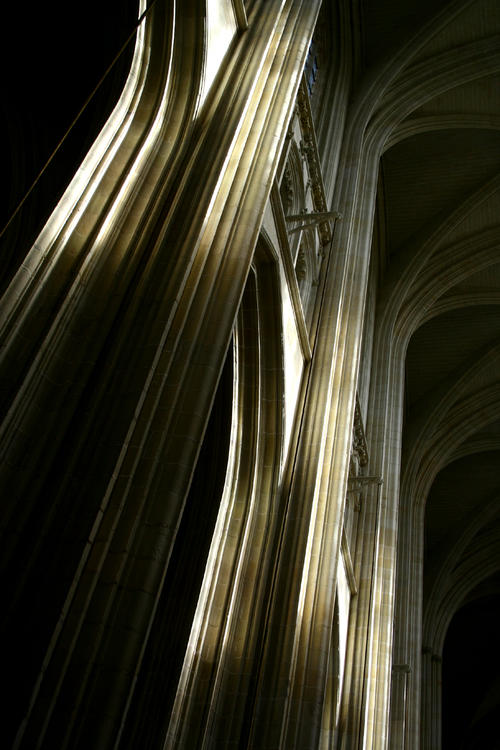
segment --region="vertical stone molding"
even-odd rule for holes
[[[458,0],[437,4],[379,4],[370,0],[141,0],[131,69],[117,105],[28,253],[19,263],[0,301],[0,540],[2,665],[8,692],[2,739],[15,750],[220,750],[439,750],[446,733],[446,639],[460,610],[500,598],[500,524],[497,461],[500,448],[499,321],[500,103],[498,96],[500,16],[493,0]],[[481,734],[472,720],[467,728],[478,743]]]
[[[20,579],[11,575],[13,614],[6,631],[13,634],[34,595],[40,602],[29,623],[22,623],[32,650],[11,668],[24,673],[14,733],[18,747],[105,747],[120,739],[146,645],[154,622],[193,467],[235,319],[300,78],[305,53],[319,4],[267,2],[264,14],[256,2],[246,31],[229,45],[224,68],[199,110],[199,99],[204,83],[204,13],[202,1],[157,4],[146,20],[141,46],[134,62],[135,75],[127,113],[108,136],[99,166],[90,180],[84,164],[76,192],[65,197],[4,298],[3,388],[4,406],[2,482],[9,542],[3,548],[7,571],[17,568],[20,547],[31,549]],[[54,588],[50,583],[60,568],[65,570]]]

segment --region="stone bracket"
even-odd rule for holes
[[[342,215],[335,211],[325,211],[321,212],[314,212],[290,215],[285,217],[287,222],[301,222],[296,226],[289,230],[289,235],[309,227],[323,224],[325,221],[332,220],[336,221],[342,219]]]

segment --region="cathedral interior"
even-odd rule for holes
[[[494,0],[111,0],[78,6],[21,4],[6,10],[6,28],[24,32],[2,51],[7,74],[2,101],[2,172],[7,190],[0,217],[0,449],[3,672],[7,695],[1,746],[23,750],[220,750],[468,750],[500,748],[496,721],[500,707],[500,246],[500,2]]]

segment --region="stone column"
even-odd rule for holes
[[[248,272],[320,2],[253,2],[247,31],[231,38],[223,71],[210,91],[205,92],[205,4],[200,0],[156,4],[146,20],[145,38],[135,63],[134,82],[122,118],[102,138],[23,265],[3,300],[2,391],[5,417],[1,439],[4,539],[2,543],[10,605],[3,643],[20,644],[6,665],[15,699],[7,733],[21,747],[114,747],[121,737],[164,584],[190,481]],[[16,687],[15,673],[23,673],[22,686]]]

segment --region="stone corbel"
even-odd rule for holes
[[[380,486],[383,484],[383,480],[380,476],[359,475],[357,476],[352,476],[348,478],[348,486],[346,492],[347,497],[352,496],[357,496],[354,502],[354,510],[359,511],[361,510],[361,495],[363,487],[369,484],[374,484]]]
[[[359,491],[361,487],[370,484],[383,485],[383,479],[378,476],[369,476],[359,475],[361,476],[351,477],[348,479],[348,483],[353,483],[355,486],[347,489],[347,492],[350,493]]]
[[[291,234],[310,227],[323,224],[328,221],[332,220],[336,221],[341,219],[342,215],[335,211],[324,211],[320,212],[314,212],[290,215],[285,217],[287,222],[302,222],[288,231]]]
[[[393,663],[392,668],[393,673],[409,674],[413,671],[412,670],[409,664],[394,664]]]

